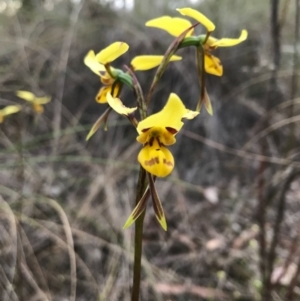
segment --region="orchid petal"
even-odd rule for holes
[[[120,89],[121,87],[119,83],[114,84],[116,85],[110,85],[102,87],[100,89],[96,96],[95,100],[99,103],[107,103],[107,93],[111,93],[113,97],[117,97],[119,95]]]
[[[198,114],[199,116],[199,112],[195,111],[194,111],[187,109],[185,115],[181,118],[190,119],[188,120],[194,119]]]
[[[164,108],[159,112],[148,117],[140,122],[137,127],[137,130],[139,134],[144,130],[155,126],[158,127],[167,128],[167,127],[175,129],[178,132],[183,125],[182,118],[186,114],[186,109],[180,98],[175,93],[171,93],[167,102]]]
[[[130,114],[132,114],[136,109],[137,111],[137,107],[131,108],[126,107],[119,98],[112,97],[111,93],[109,91],[106,95],[106,97],[107,101],[111,108],[119,114],[127,116]]]
[[[207,18],[206,16],[194,9],[190,8],[187,7],[187,8],[176,9],[178,12],[185,16],[191,17],[206,27],[207,31],[211,32],[215,30],[215,26],[212,21]]]
[[[100,78],[101,82],[105,85],[112,85],[115,80],[116,79],[112,78],[108,72],[104,72],[102,75],[100,72]],[[111,68],[112,70],[114,69],[112,68]]]
[[[218,39],[212,38],[214,39],[208,39],[208,45],[211,47],[229,47],[234,46],[239,44],[247,39],[248,34],[247,30],[242,30],[240,37],[236,39],[226,38]]]
[[[165,177],[171,173],[174,167],[174,159],[172,153],[164,146],[159,144],[158,140],[155,138],[152,144],[148,143],[142,148],[138,156],[138,160],[144,169],[150,173],[158,177]]]
[[[19,106],[14,105],[10,105],[8,106],[7,106],[1,110],[0,110],[2,115],[5,116],[19,112],[21,109],[21,107]]]
[[[104,65],[109,63],[115,60],[123,54],[128,51],[129,47],[129,46],[127,43],[123,42],[115,42],[113,43],[101,51],[96,55],[96,60],[97,58],[98,62]]]
[[[45,96],[43,97],[36,97],[33,102],[38,105],[41,105],[49,103],[51,101],[51,97],[49,96]]]
[[[206,52],[205,54],[204,63],[205,67],[205,71],[210,74],[218,76],[222,76],[223,74],[223,67],[221,63],[220,59]]]
[[[24,100],[32,102],[35,98],[36,98],[34,94],[28,91],[27,91],[20,90],[16,92],[16,95],[20,98],[24,99]]]
[[[39,104],[34,102],[33,105],[33,109],[36,113],[41,114],[45,111],[44,110],[43,106]]]
[[[94,51],[92,50],[90,50],[87,54],[84,59],[84,64],[92,70],[90,71],[92,71],[99,76],[101,76],[101,73],[99,72],[105,72],[106,70],[104,66],[105,65],[100,64],[97,59]]]
[[[163,127],[158,127],[154,126],[156,127],[152,127],[149,129],[143,130],[140,135],[136,138],[138,142],[142,144],[147,144],[145,143],[149,142],[152,137],[159,137],[160,142],[164,145],[171,145],[175,143],[177,139],[173,136],[177,133],[177,130],[170,127],[165,128]]]
[[[185,30],[192,26],[191,22],[185,19],[176,17],[173,18],[169,16],[161,16],[163,17],[156,18],[148,21],[145,25],[149,27],[153,27],[161,29],[165,31],[166,31],[173,36],[177,37]],[[194,31],[192,28],[186,35],[186,37],[188,37],[192,35]]]
[[[156,67],[160,65],[164,57],[163,55],[140,55],[142,56],[137,56],[131,61],[131,65],[135,71],[144,70],[148,70]],[[178,61],[182,59],[182,57],[175,55],[173,55],[170,59],[170,61]]]

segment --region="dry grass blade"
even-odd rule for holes
[[[17,259],[17,222],[14,214],[8,203],[0,196],[0,217],[3,213],[4,215],[5,220],[9,222],[9,225],[10,233],[8,233],[12,251],[10,253],[12,256],[12,262],[8,269],[6,269],[6,273],[1,266],[3,277],[0,277],[5,280],[6,284],[4,290],[8,299],[11,295],[11,297],[16,296],[15,292],[12,284],[16,273]]]
[[[76,284],[77,280],[76,271],[76,258],[74,248],[74,244],[73,240],[72,231],[66,214],[62,207],[59,205],[57,201],[51,199],[47,199],[47,201],[57,212],[62,222],[64,231],[66,236],[67,243],[69,256],[70,260],[70,276],[71,280],[70,297],[70,301],[75,301],[76,297]]]

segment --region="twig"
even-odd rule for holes
[[[295,96],[297,92],[297,71],[299,58],[298,55],[298,48],[297,46],[299,42],[299,35],[300,29],[299,31],[300,21],[300,2],[299,0],[295,0],[296,11],[295,14],[295,30],[294,35],[293,56],[293,72],[291,80],[291,90],[290,99],[294,99]],[[291,122],[290,128],[290,132],[287,151],[290,151],[294,146],[296,141],[294,140],[296,139],[295,134],[295,124]],[[290,107],[289,113],[288,115],[289,117],[293,117],[294,113],[294,102]]]
[[[275,221],[273,229],[273,235],[269,251],[267,264],[266,285],[266,289],[269,293],[271,290],[271,285],[272,287],[271,279],[274,268],[274,265],[276,257],[276,249],[279,242],[279,237],[281,225],[283,221],[286,208],[286,194],[289,189],[291,184],[294,180],[300,173],[300,171],[296,171],[292,170],[285,180],[280,189],[279,201],[278,204]]]

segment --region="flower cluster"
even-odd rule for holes
[[[40,114],[44,112],[44,107],[42,106],[46,104],[51,101],[51,97],[48,96],[40,97],[35,96],[34,94],[28,91],[27,91],[20,90],[16,92],[16,95],[20,98],[27,101],[27,102],[31,104],[33,110],[38,114]],[[6,117],[6,116],[20,112],[23,108],[19,105],[8,105],[0,110],[0,123],[4,123],[3,122]]]
[[[163,209],[154,184],[156,177],[167,177],[175,167],[175,160],[168,147],[176,142],[176,135],[184,124],[182,119],[192,119],[199,114],[202,104],[204,104],[209,114],[213,113],[211,104],[205,86],[205,73],[222,77],[223,69],[220,59],[211,54],[218,47],[227,47],[236,45],[247,39],[247,30],[242,30],[240,37],[236,39],[225,38],[219,39],[212,37],[211,33],[215,30],[215,25],[201,13],[191,8],[176,9],[182,15],[194,19],[198,23],[192,24],[189,20],[179,17],[163,16],[146,22],[146,26],[162,29],[176,38],[164,55],[141,55],[132,59],[129,66],[124,65],[124,70],[113,67],[111,63],[128,51],[129,45],[124,42],[115,42],[102,50],[97,54],[91,49],[84,58],[84,63],[98,76],[103,85],[96,96],[96,101],[102,104],[106,103],[110,105],[97,121],[87,136],[87,140],[95,133],[102,123],[106,123],[108,116],[112,110],[128,118],[137,131],[137,141],[143,145],[137,157],[137,159],[141,166],[148,174],[148,185],[143,196],[137,204],[125,224],[124,228],[129,227],[141,214],[146,208],[147,200],[151,194],[155,213],[160,225],[166,230],[167,226]],[[201,92],[195,111],[187,109],[178,95],[171,93],[165,105],[161,111],[148,116],[147,107],[156,85],[170,61],[178,61],[182,58],[174,54],[181,49],[187,47],[196,47],[196,63]],[[144,71],[158,67],[147,97],[144,96],[134,71]],[[128,86],[135,94],[137,102],[136,107],[126,107],[120,99],[120,95],[124,85]],[[195,35],[195,29],[200,23],[205,27],[207,33],[200,35]],[[138,109],[141,121],[136,120],[135,113]]]

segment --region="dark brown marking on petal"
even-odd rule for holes
[[[149,141],[149,146],[152,147],[153,146],[154,138],[155,137],[151,137]]]
[[[171,161],[167,161],[164,157],[163,161],[163,165],[164,164],[168,166],[173,166],[173,163]]]
[[[172,134],[175,135],[178,131],[175,129],[171,127],[166,127],[166,130]]]
[[[151,158],[150,160],[145,160],[145,162],[144,162],[146,166],[152,166],[156,164],[159,164],[159,158],[157,157],[153,157],[155,158]]]
[[[143,133],[147,132],[150,128],[147,128],[140,131],[144,132]]]

